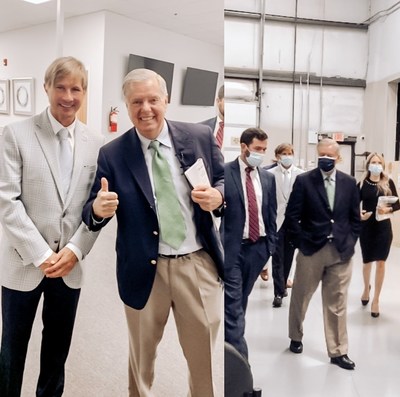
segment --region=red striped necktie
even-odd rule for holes
[[[256,196],[254,187],[250,173],[254,170],[252,167],[248,167],[245,169],[246,173],[246,189],[248,201],[249,230],[249,239],[254,242],[258,240],[260,236],[259,226],[258,211]]]
[[[224,122],[222,121],[220,122],[219,123],[219,127],[216,134],[216,140],[217,144],[220,149],[222,148],[224,133]]]

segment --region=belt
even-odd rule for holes
[[[176,254],[168,255],[159,253],[158,256],[162,258],[169,259],[175,259],[179,258],[196,253],[202,250],[202,248],[201,248],[197,250],[189,253],[183,254]]]
[[[179,254],[171,255],[159,254],[159,257],[167,259],[175,259],[186,256],[187,255],[189,255],[189,253],[187,254]]]
[[[241,244],[246,245],[255,244],[259,242],[265,241],[266,240],[266,236],[262,236],[260,237],[255,241],[253,241],[249,239],[242,239],[242,240]]]

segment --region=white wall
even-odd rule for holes
[[[131,127],[121,93],[122,81],[127,72],[128,58],[130,53],[158,59],[174,63],[174,71],[171,98],[166,117],[173,120],[196,122],[216,116],[216,106],[189,106],[180,104],[182,87],[185,72],[187,67],[192,67],[214,71],[219,73],[219,80],[217,88],[223,83],[223,71],[224,63],[222,47],[209,44],[162,29],[157,28],[144,23],[136,22],[122,16],[107,12],[106,17],[105,51],[104,68],[104,91],[102,113],[102,119],[105,126],[108,112],[112,106],[117,106],[120,111],[119,116],[119,133],[124,132]]]
[[[393,13],[375,21],[370,25],[369,32],[369,64],[368,68],[364,120],[366,140],[368,150],[384,153],[386,160],[390,161],[394,159],[395,149],[397,98],[397,89],[400,78],[400,54],[398,48],[398,40],[400,33],[400,9]],[[396,3],[395,1],[371,0],[372,14],[385,10]]]
[[[185,70],[187,66],[219,72],[218,87],[223,81],[223,48],[205,43],[108,12],[99,12],[65,20],[63,50],[64,55],[72,55],[83,61],[89,72],[88,103],[88,126],[111,139],[130,128],[131,124],[127,116],[121,93],[122,81],[126,73],[129,52],[173,62],[175,66],[172,99],[167,112],[167,118],[197,122],[215,116],[216,112],[215,106],[202,107],[180,105],[181,88]],[[36,113],[42,111],[48,103],[43,87],[44,71],[56,56],[56,27],[54,22],[25,29],[0,34],[0,52],[3,58],[8,58],[8,67],[0,65],[0,79],[10,79],[20,77],[34,77],[36,82]],[[108,113],[111,106],[117,106],[120,111],[118,134],[109,134],[108,129]],[[15,116],[11,110],[10,115],[0,115],[0,127],[27,116]]]
[[[316,136],[316,132],[342,132],[348,135],[359,136],[363,135],[364,89],[349,87],[335,87],[324,85],[307,86],[307,75],[361,79],[365,79],[367,75],[368,55],[368,31],[333,26],[309,25],[298,24],[295,39],[295,27],[293,23],[266,20],[264,31],[263,66],[264,71],[270,72],[305,73],[301,84],[295,84],[284,82],[264,82],[262,88],[260,126],[268,132],[269,138],[267,162],[272,158],[274,147],[283,142],[293,142],[300,165],[308,167],[310,161],[315,160],[315,145],[309,145],[310,136]],[[232,17],[225,17],[225,67],[260,69],[260,21],[256,19],[243,19]],[[298,0],[298,17],[344,22],[362,22],[369,17],[369,3],[363,0],[349,2],[332,0]],[[229,89],[226,95],[227,130],[230,139],[225,150],[229,151],[229,157],[233,157],[234,145],[241,133],[239,124],[230,125],[229,112],[237,113],[238,99],[231,101]],[[296,0],[271,0],[265,2],[266,13],[294,17]],[[228,8],[257,12],[257,4],[234,0],[227,0]],[[356,152],[365,151],[365,141],[360,139]],[[254,101],[252,109],[257,111],[257,102]],[[247,108],[251,105],[246,101],[242,105]],[[258,118],[256,114],[253,120],[255,126]],[[236,143],[236,154],[240,148]],[[251,126],[244,122],[242,127]]]

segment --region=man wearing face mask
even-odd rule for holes
[[[294,244],[299,250],[296,263],[296,269],[289,310],[289,337],[291,341],[289,349],[294,353],[303,353],[303,323],[310,299],[321,281],[324,328],[328,355],[331,363],[348,370],[355,369],[355,363],[347,357],[348,345],[346,319],[347,295],[352,269],[351,259],[354,253],[354,247],[360,232],[360,225],[359,193],[354,178],[336,169],[335,164],[340,159],[339,146],[333,139],[325,138],[317,143],[318,161],[318,168],[300,175],[296,179],[285,214],[285,224]]]
[[[275,179],[273,175],[259,167],[263,162],[266,149],[268,136],[264,131],[258,128],[249,128],[243,132],[240,139],[241,153],[237,159],[225,165],[225,215],[222,222],[222,229],[225,252],[225,340],[236,348],[244,357],[248,357],[247,345],[244,337],[245,327],[245,315],[249,296],[256,280],[266,262],[274,251],[276,242],[276,192]]]
[[[290,194],[292,190],[294,182],[297,176],[305,171],[293,165],[294,154],[294,150],[292,145],[288,143],[282,143],[275,148],[275,157],[277,161],[277,166],[267,170],[275,175],[277,200],[277,221],[278,239],[275,252],[272,257],[272,273],[274,285],[274,294],[273,307],[282,307],[282,298],[287,296],[286,285],[292,264],[295,249],[290,242],[283,226],[284,216]]]

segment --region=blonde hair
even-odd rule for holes
[[[382,193],[387,196],[392,194],[389,183],[389,177],[387,173],[385,171],[385,161],[383,155],[381,155],[375,152],[371,153],[370,153],[366,160],[365,169],[365,170],[361,178],[360,185],[361,187],[363,183],[370,175],[369,166],[373,157],[377,157],[381,162],[382,164],[383,170],[380,175],[380,179],[377,183],[377,185],[378,191]]]
[[[52,87],[61,79],[72,74],[80,77],[83,90],[86,92],[88,83],[88,79],[86,70],[84,64],[80,61],[72,56],[56,58],[49,66],[46,71],[44,81],[45,87]]]

